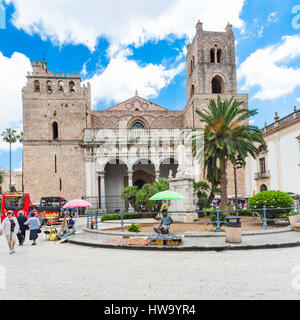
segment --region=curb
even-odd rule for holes
[[[160,246],[156,246],[148,245],[150,246],[126,245],[115,245],[103,243],[96,243],[71,239],[69,239],[65,242],[76,245],[87,246],[95,248],[117,249],[134,250],[139,250],[172,251],[219,251],[217,252],[224,251],[251,250],[258,249],[271,249],[284,248],[295,247],[300,246],[300,241],[295,242],[285,243],[257,245],[232,245],[228,244],[223,246],[176,246],[172,247]]]
[[[150,235],[154,233],[147,233],[143,232],[139,233],[131,233],[127,232],[125,233],[114,231],[92,230],[85,227],[82,230],[89,233],[116,236],[124,236],[124,235],[132,237],[140,236],[142,237]],[[289,232],[293,231],[293,229],[291,226],[287,227],[286,227],[278,229],[260,230],[254,231],[246,231],[242,232],[242,236],[253,236],[258,235],[275,234]],[[205,237],[203,238],[214,237],[225,237],[225,232],[216,233],[208,232],[201,232],[197,233],[183,233],[186,238],[200,237],[198,238]]]

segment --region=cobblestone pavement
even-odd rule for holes
[[[9,256],[5,238],[0,236],[0,282],[6,272],[6,289],[2,289],[4,283],[0,283],[0,299],[300,299],[300,286],[297,282],[297,276],[300,272],[297,268],[300,264],[300,247],[279,249],[240,251],[212,252],[129,251],[84,247],[67,244],[60,244],[46,241],[43,235],[39,237],[38,246],[32,246],[28,239],[23,247],[17,247],[15,254]],[[292,275],[292,269],[297,273]]]

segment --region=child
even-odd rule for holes
[[[162,210],[162,215],[161,222],[160,226],[154,227],[154,230],[156,233],[167,234],[169,233],[170,225],[173,221],[171,217],[170,215],[169,217],[167,210],[165,209]]]

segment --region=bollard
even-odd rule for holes
[[[217,223],[216,232],[221,232],[220,225],[220,211],[218,208],[217,213]]]
[[[89,228],[89,214],[87,214],[87,228]]]
[[[98,230],[98,213],[96,213],[96,230]]]
[[[121,231],[124,232],[124,225],[123,216],[123,212],[122,211],[120,212],[121,216]]]
[[[263,209],[264,219],[264,225],[263,223],[264,230],[267,230],[267,220],[266,213],[266,209],[265,205]]]

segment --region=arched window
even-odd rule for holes
[[[48,93],[51,93],[52,91],[52,83],[49,79],[49,81],[47,81],[47,89]]]
[[[191,90],[190,97],[192,97],[193,96],[195,92],[195,88],[194,85],[192,85]]]
[[[219,49],[217,51],[217,62],[220,63],[221,63],[222,55],[222,51],[223,50]]]
[[[35,80],[34,83],[34,91],[36,92],[40,92],[40,84],[38,80]]]
[[[212,93],[215,94],[223,93],[223,88],[224,86],[223,79],[219,76],[218,75],[216,76],[212,79]]]
[[[211,63],[215,63],[215,51],[216,50],[212,49],[210,51],[210,61]]]
[[[74,93],[75,91],[75,83],[72,81],[70,81],[69,84],[69,89],[71,93]]]
[[[58,126],[57,122],[53,122],[52,127],[53,140],[57,140],[58,138]]]
[[[64,85],[63,81],[59,81],[58,84],[58,88],[60,92],[63,92],[64,90]]]
[[[261,192],[268,191],[268,189],[266,185],[264,184],[262,185],[261,186]]]
[[[140,122],[135,122],[132,127],[132,129],[144,129],[145,128],[144,125]]]

